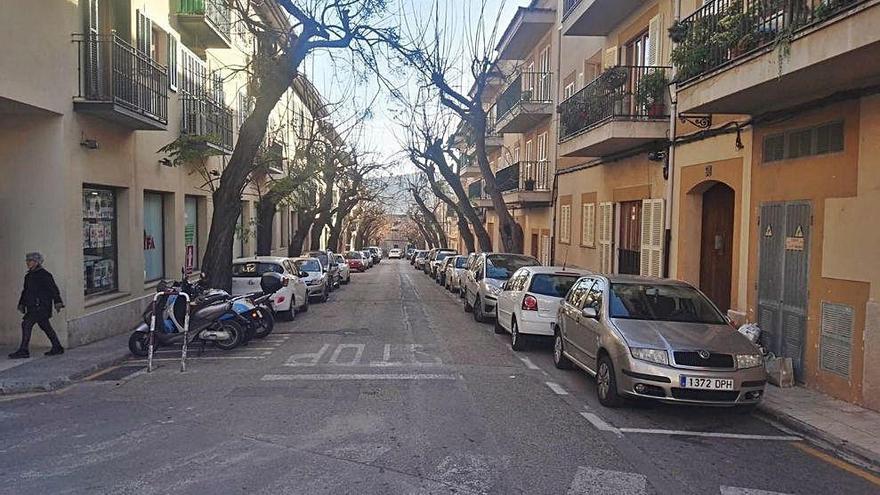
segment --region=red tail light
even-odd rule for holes
[[[522,310],[533,311],[538,311],[538,302],[536,298],[531,295],[526,295],[523,300],[522,305]]]

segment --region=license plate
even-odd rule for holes
[[[734,383],[733,379],[725,378],[698,377],[686,376],[682,375],[680,378],[680,384],[681,388],[709,390],[734,390]]]

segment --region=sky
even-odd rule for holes
[[[374,78],[367,81],[356,80],[345,71],[336,69],[328,53],[315,54],[307,63],[306,72],[327,101],[340,104],[341,109],[336,115],[351,115],[354,108],[363,108],[368,106],[372,117],[365,122],[362,133],[358,137],[362,147],[374,153],[377,158],[386,161],[398,160],[399,164],[391,169],[393,174],[408,173],[416,170],[411,165],[407,165],[399,154],[400,148],[397,136],[401,136],[401,129],[393,119],[393,111],[395,107]],[[443,0],[450,20],[450,41],[461,40],[459,47],[464,50],[466,46],[464,25],[475,10],[479,8],[482,0]],[[519,6],[526,6],[530,0],[487,0],[486,17],[493,21],[497,12],[501,13],[497,37],[501,34]],[[404,17],[416,16],[425,12],[412,12],[413,7],[417,10],[422,1],[427,8],[431,4],[431,0],[399,0],[406,5]],[[406,82],[410,88],[417,87],[414,78]],[[459,84],[469,87],[471,80],[462,80]],[[345,123],[339,123],[339,127],[345,127]]]

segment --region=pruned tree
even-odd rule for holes
[[[436,214],[433,207],[428,205],[424,198],[423,184],[415,181],[409,181],[408,188],[418,210],[425,222],[424,228],[433,234],[433,237],[439,245],[436,247],[448,247],[448,239],[441,223]]]

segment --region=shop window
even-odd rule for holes
[[[143,222],[144,279],[146,283],[161,279],[165,275],[164,266],[165,257],[164,240],[164,207],[162,194],[156,193],[144,193]]]
[[[783,133],[766,136],[763,141],[763,162],[770,162],[825,154],[844,151],[844,123],[839,121],[823,124],[818,126],[791,130]]]
[[[184,230],[185,268],[189,274],[190,273],[199,269],[199,230],[198,215],[199,211],[198,204],[198,198],[194,196],[187,196],[185,199],[184,216],[185,217]]]
[[[87,296],[116,291],[118,287],[117,269],[118,264],[116,226],[117,222],[117,200],[116,193],[113,189],[88,186],[84,186],[82,206],[83,230],[84,294]]]

